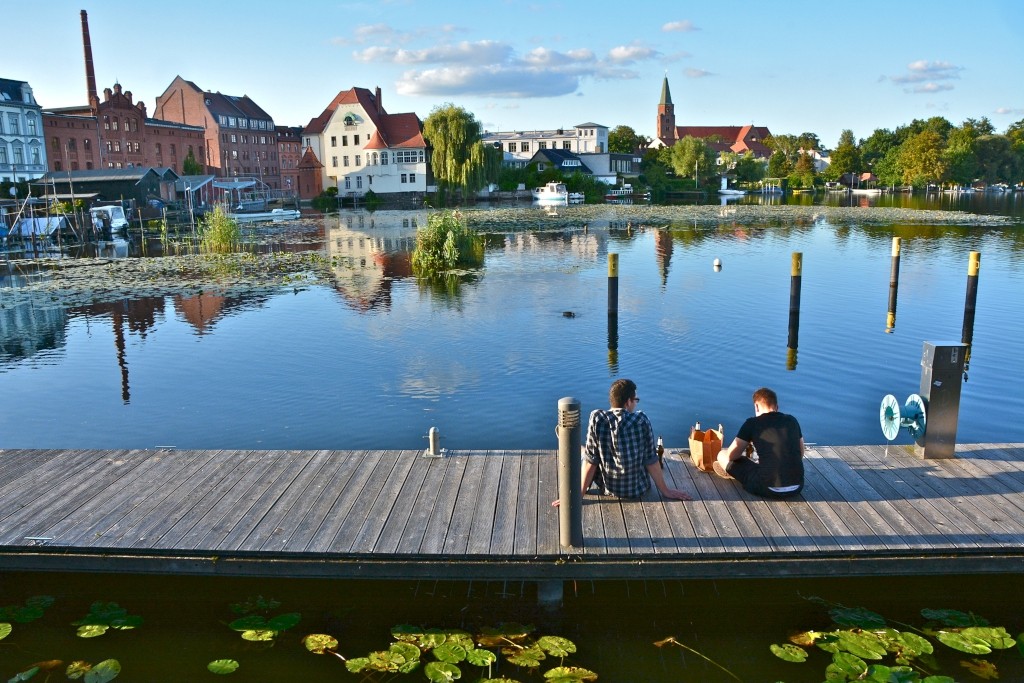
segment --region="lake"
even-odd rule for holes
[[[419,448],[429,428],[437,427],[448,449],[555,448],[554,425],[558,398],[574,395],[586,410],[607,406],[607,388],[616,376],[638,382],[642,406],[669,447],[684,445],[691,424],[724,424],[728,434],[751,413],[750,392],[764,384],[778,391],[782,410],[797,415],[809,442],[834,445],[884,443],[878,417],[881,398],[892,392],[900,402],[919,390],[922,343],[961,341],[969,252],[982,253],[970,367],[962,391],[958,439],[963,442],[1024,441],[1022,374],[1022,199],[1009,195],[994,207],[951,213],[943,196],[939,223],[921,222],[926,213],[901,209],[818,206],[748,204],[713,207],[561,207],[557,218],[534,206],[472,210],[467,215],[485,221],[485,264],[451,290],[419,283],[409,264],[416,226],[426,224],[427,211],[348,211],[291,225],[288,240],[268,225],[253,250],[268,253],[310,252],[331,260],[331,275],[258,288],[206,281],[169,296],[140,287],[104,300],[63,303],[50,291],[25,289],[47,275],[24,276],[24,263],[7,261],[5,283],[27,287],[0,289],[0,383],[5,401],[0,416],[0,442],[5,447],[314,449]],[[798,349],[788,350],[791,253],[803,253]],[[886,330],[892,237],[903,239],[896,325]],[[619,254],[618,324],[607,316],[608,253]],[[976,222],[975,216],[1004,219],[1003,223]]]

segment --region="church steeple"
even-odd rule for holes
[[[675,140],[675,121],[674,108],[671,97],[667,76],[667,73],[663,81],[661,96],[658,106],[657,125],[657,137],[667,144],[673,144]]]

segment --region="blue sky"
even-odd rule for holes
[[[764,125],[777,134],[815,132],[831,148],[845,127],[862,139],[878,128],[890,128],[939,114],[957,125],[966,118],[988,117],[999,132],[1024,117],[1024,6],[1017,0],[901,2],[718,1],[713,2],[565,0],[537,3],[526,0],[379,0],[375,2],[240,2],[181,0],[168,4],[117,0],[55,0],[45,3],[4,3],[5,37],[38,32],[40,37],[5,44],[0,77],[29,81],[44,108],[86,103],[79,10],[88,11],[98,91],[119,82],[152,110],[156,98],[178,74],[205,89],[252,97],[281,125],[303,125],[320,113],[338,91],[352,87],[381,88],[384,107],[390,113],[413,111],[425,119],[434,107],[449,101],[473,113],[487,130],[551,129],[592,121],[610,127],[629,125],[641,135],[653,136],[662,79],[668,74],[678,125]]]

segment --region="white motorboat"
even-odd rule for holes
[[[558,203],[567,204],[569,195],[566,185],[562,182],[552,181],[541,187],[534,188],[532,191],[532,197],[534,201],[549,203]]]
[[[718,192],[720,195],[729,196],[741,196],[746,194],[746,191],[737,189],[729,188],[727,179],[724,175],[721,179],[721,186]]]
[[[300,211],[293,209],[288,209],[276,208],[269,211],[247,212],[237,212],[227,214],[230,218],[241,221],[261,221],[288,220],[300,217]]]

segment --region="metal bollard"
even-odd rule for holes
[[[608,253],[608,315],[617,315],[618,311],[619,267],[619,254],[615,253]]]
[[[561,547],[583,547],[582,515],[581,466],[581,436],[580,401],[571,397],[564,397],[558,401],[558,421],[556,429],[559,444],[558,451],[559,536]]]
[[[901,244],[901,237],[893,237],[891,255],[891,263],[890,284],[886,328],[886,332],[891,333],[895,326],[898,290]]]

